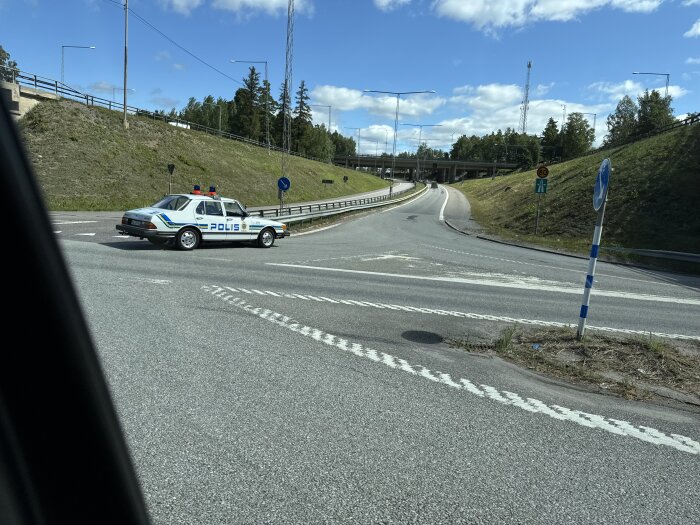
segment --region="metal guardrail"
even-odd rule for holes
[[[324,203],[313,205],[309,205],[295,206],[289,209],[284,209],[282,214],[274,215],[269,213],[265,214],[260,214],[261,217],[276,217],[288,224],[298,223],[319,218],[328,217],[345,213],[395,204],[421,195],[430,188],[426,185],[422,190],[399,198],[388,199],[388,196],[331,203]],[[412,191],[412,188],[398,193],[400,194]],[[296,214],[291,213],[296,209],[300,211]],[[278,210],[266,210],[269,212],[280,211]],[[283,213],[289,210],[289,214]],[[309,211],[304,213],[304,209]]]
[[[301,215],[305,213],[310,214],[316,212],[320,212],[324,210],[337,211],[341,213],[348,208],[381,203],[390,200],[389,194],[373,197],[368,197],[356,199],[320,203],[314,204],[303,204],[286,207],[281,210],[279,208],[251,211],[251,215],[270,218],[283,218]],[[416,188],[414,183],[414,187],[392,193],[392,199]]]
[[[81,92],[57,80],[44,77],[14,69],[0,66],[0,68],[10,71],[12,75],[12,83],[52,93],[58,96],[71,99],[89,105],[101,107],[116,111],[123,111],[124,104]],[[279,147],[238,135],[222,131],[189,121],[127,105],[127,113],[132,115],[143,116],[171,124],[178,128],[195,130],[260,147],[283,153],[283,149]],[[328,163],[328,159],[321,159],[290,150],[289,155],[319,162]]]

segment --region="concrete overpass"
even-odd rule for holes
[[[495,171],[506,170],[510,171],[519,167],[517,163],[503,162],[492,162],[472,160],[453,160],[442,158],[433,158],[429,159],[420,159],[420,170],[423,176],[435,177],[442,181],[448,181],[452,182],[460,178],[474,178],[486,175],[490,175]],[[393,159],[389,156],[378,156],[362,155],[360,156],[336,156],[333,160],[334,164],[351,169],[363,168],[384,173],[391,169]],[[395,157],[395,170],[408,171],[412,179],[416,178],[417,158]]]

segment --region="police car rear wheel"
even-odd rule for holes
[[[190,228],[185,228],[178,233],[176,237],[176,247],[181,250],[192,250],[198,246],[199,242],[199,235],[194,229]]]
[[[268,248],[273,246],[275,238],[275,234],[273,230],[268,228],[263,230],[260,234],[258,238],[258,243],[259,247],[264,248]]]

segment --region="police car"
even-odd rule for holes
[[[125,212],[120,223],[115,227],[121,234],[147,239],[154,244],[161,245],[174,241],[175,247],[182,250],[191,250],[199,246],[201,242],[231,242],[254,241],[259,247],[270,248],[275,240],[290,236],[286,225],[275,221],[250,216],[237,200],[219,197],[212,186],[208,194],[202,193],[198,185],[194,190],[191,194],[176,194],[168,195],[150,207],[136,209]]]

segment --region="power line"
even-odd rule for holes
[[[159,34],[164,38],[184,52],[207,67],[218,73],[228,79],[241,85],[245,85],[240,80],[233,78],[196,55],[178,43],[160,30],[143,17],[130,8],[129,7],[129,12],[141,22]],[[115,0],[102,0],[110,3],[123,8],[123,4]]]

